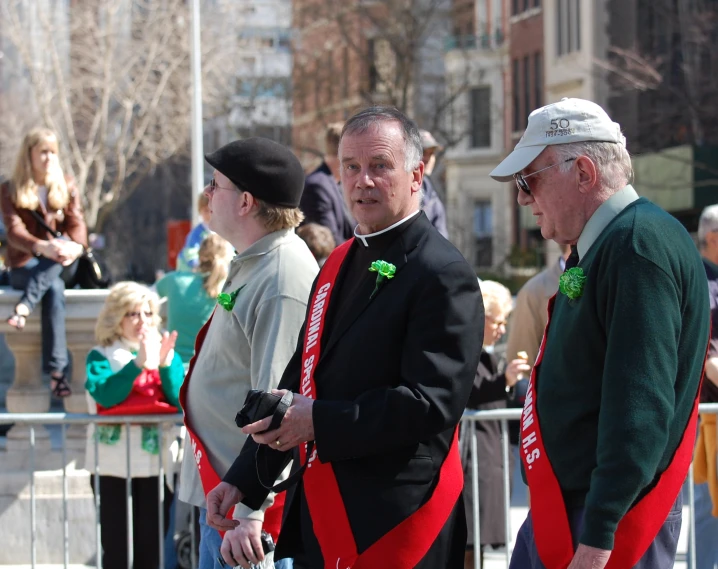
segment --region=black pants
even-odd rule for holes
[[[158,569],[160,556],[159,552],[164,543],[159,534],[158,501],[159,496],[158,477],[132,478],[133,530],[133,543],[134,569]],[[127,569],[127,522],[126,479],[109,476],[100,476],[100,508],[101,542],[103,552],[102,561],[103,569]],[[168,528],[169,511],[173,495],[165,484],[165,498],[163,506],[164,528]],[[94,494],[94,475],[91,475],[91,482]]]

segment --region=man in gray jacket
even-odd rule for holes
[[[213,178],[205,190],[211,214],[209,227],[232,244],[237,253],[229,268],[227,279],[213,316],[197,336],[196,351],[180,395],[188,432],[182,469],[179,499],[200,508],[200,569],[218,569],[217,560],[222,542],[220,533],[206,524],[205,496],[226,473],[247,439],[234,423],[234,418],[250,389],[269,391],[276,387],[295,348],[300,328],[304,320],[310,288],[319,268],[306,245],[293,231],[304,218],[298,207],[304,183],[304,174],[298,159],[285,147],[266,139],[251,138],[233,142],[206,156],[207,162],[215,168]],[[231,514],[240,524],[223,536],[239,551],[253,549],[261,556],[261,533],[263,528],[276,538],[281,520],[281,505],[271,493],[256,512],[240,503]]]

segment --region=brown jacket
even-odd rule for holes
[[[526,282],[517,295],[516,304],[511,317],[511,321],[507,343],[506,356],[508,362],[517,357],[518,352],[523,351],[527,352],[529,364],[533,365],[536,359],[548,318],[547,306],[549,300],[558,290],[559,277],[562,273],[560,260],[557,261]]]
[[[41,226],[32,214],[30,210],[16,207],[10,196],[10,183],[6,182],[0,186],[0,208],[7,234],[7,254],[6,263],[11,269],[24,266],[33,256],[33,247],[37,242],[51,238],[47,231]],[[44,217],[45,222],[52,228],[80,244],[87,247],[87,230],[83,215],[79,193],[73,182],[68,181],[68,190],[70,194],[70,200],[66,207],[61,210],[48,212],[41,203],[38,207],[37,212]]]

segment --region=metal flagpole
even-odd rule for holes
[[[192,170],[191,176],[192,184],[191,212],[192,228],[199,222],[199,215],[196,204],[197,198],[204,186],[203,130],[202,117],[202,90],[201,67],[200,26],[200,0],[190,0],[192,13],[191,24],[191,58],[193,91],[192,102],[192,128],[191,132],[192,158],[191,166]]]

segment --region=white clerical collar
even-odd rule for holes
[[[380,231],[374,233],[363,235],[358,234],[358,224],[355,228],[354,232],[354,236],[358,239],[363,243],[365,247],[368,247],[367,239],[378,236],[382,234],[390,231],[399,226],[418,214],[421,210],[417,210],[417,211],[411,214],[390,226]]]

